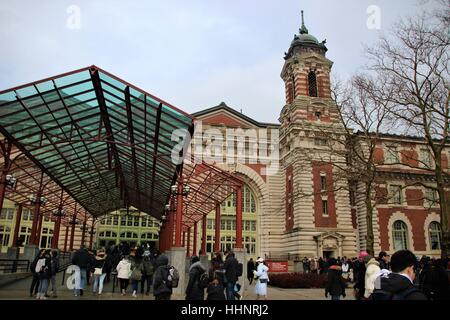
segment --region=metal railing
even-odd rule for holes
[[[23,273],[30,272],[29,268],[30,266],[30,262],[29,260],[21,259],[0,259],[0,273],[14,273],[21,272]]]

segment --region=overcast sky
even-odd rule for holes
[[[283,57],[301,23],[300,10],[305,10],[305,23],[310,33],[320,40],[327,39],[328,58],[334,61],[333,72],[345,79],[364,65],[363,44],[373,44],[379,35],[402,16],[413,15],[435,5],[434,1],[402,0],[286,0],[282,1],[268,0],[172,0],[118,1],[44,0],[1,0],[0,5],[0,90],[94,64],[190,113],[217,105],[222,101],[256,120],[266,122],[278,122],[279,113],[284,103],[284,87],[280,74],[284,62]],[[373,4],[380,9],[380,29],[368,28],[367,21],[373,22]]]

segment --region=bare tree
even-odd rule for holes
[[[448,32],[450,25],[449,20],[450,16],[448,6],[439,11],[432,13],[425,13],[421,16],[403,20],[396,24],[390,34],[381,37],[379,42],[376,46],[366,49],[369,59],[370,68],[378,82],[383,81],[385,90],[377,91],[378,99],[388,108],[389,123],[402,133],[422,137],[430,150],[434,163],[426,169],[434,175],[435,184],[434,189],[439,193],[439,200],[442,231],[442,240],[441,244],[442,256],[446,257],[450,252],[449,211],[449,177],[448,172],[443,166],[443,152],[450,147],[449,130],[450,119],[449,112],[449,50],[450,38]],[[373,94],[370,89],[367,94]]]

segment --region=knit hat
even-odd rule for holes
[[[359,255],[360,260],[361,259],[364,259],[365,256],[369,256],[368,255],[367,251],[361,251]]]

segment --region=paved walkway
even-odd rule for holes
[[[137,298],[132,297],[131,292],[131,286],[129,286],[127,294],[123,297],[119,292],[119,287],[115,286],[115,293],[112,293],[112,282],[105,283],[102,295],[92,294],[92,285],[88,285],[84,292],[83,296],[74,297],[73,291],[67,289],[66,285],[61,285],[62,279],[62,272],[57,275],[57,284],[58,298],[47,298],[50,300],[154,300],[153,295],[138,294]],[[324,295],[324,289],[283,289],[268,286],[268,300],[327,300]],[[29,288],[31,284],[31,277],[16,282],[7,286],[0,288],[0,299],[28,300],[36,298],[29,296]],[[254,292],[254,284],[246,287],[242,296],[242,300],[256,300],[256,295]],[[351,289],[347,289],[347,296],[344,300],[354,300]],[[173,295],[172,299],[177,300],[185,299],[183,297]],[[49,287],[49,293],[51,292]]]

